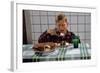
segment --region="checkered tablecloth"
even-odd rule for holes
[[[24,58],[28,59],[32,59],[33,62],[48,61],[55,61],[70,60],[78,60],[82,59],[80,60],[89,59],[91,58],[91,50],[88,44],[81,43],[81,45],[80,43],[78,48],[74,48],[73,45],[72,45],[68,47],[61,47],[55,48],[55,51],[49,53],[45,55],[45,54],[40,55],[35,53],[32,49],[32,47],[31,49],[32,45],[22,45],[24,46],[23,53],[23,58],[26,59]]]

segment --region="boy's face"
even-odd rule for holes
[[[68,25],[67,21],[63,20],[59,20],[61,21],[58,21],[56,26],[57,26],[58,31],[61,33],[65,33],[68,27]]]

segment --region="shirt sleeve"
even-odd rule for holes
[[[47,30],[41,34],[38,40],[38,43],[43,43],[51,41],[50,40],[50,34],[47,33]]]

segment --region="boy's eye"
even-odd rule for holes
[[[60,24],[62,25],[58,25],[61,26],[66,26],[64,24]]]

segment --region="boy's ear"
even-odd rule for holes
[[[67,26],[69,26],[69,23],[67,21]]]
[[[69,22],[67,22],[67,25],[69,25]]]

